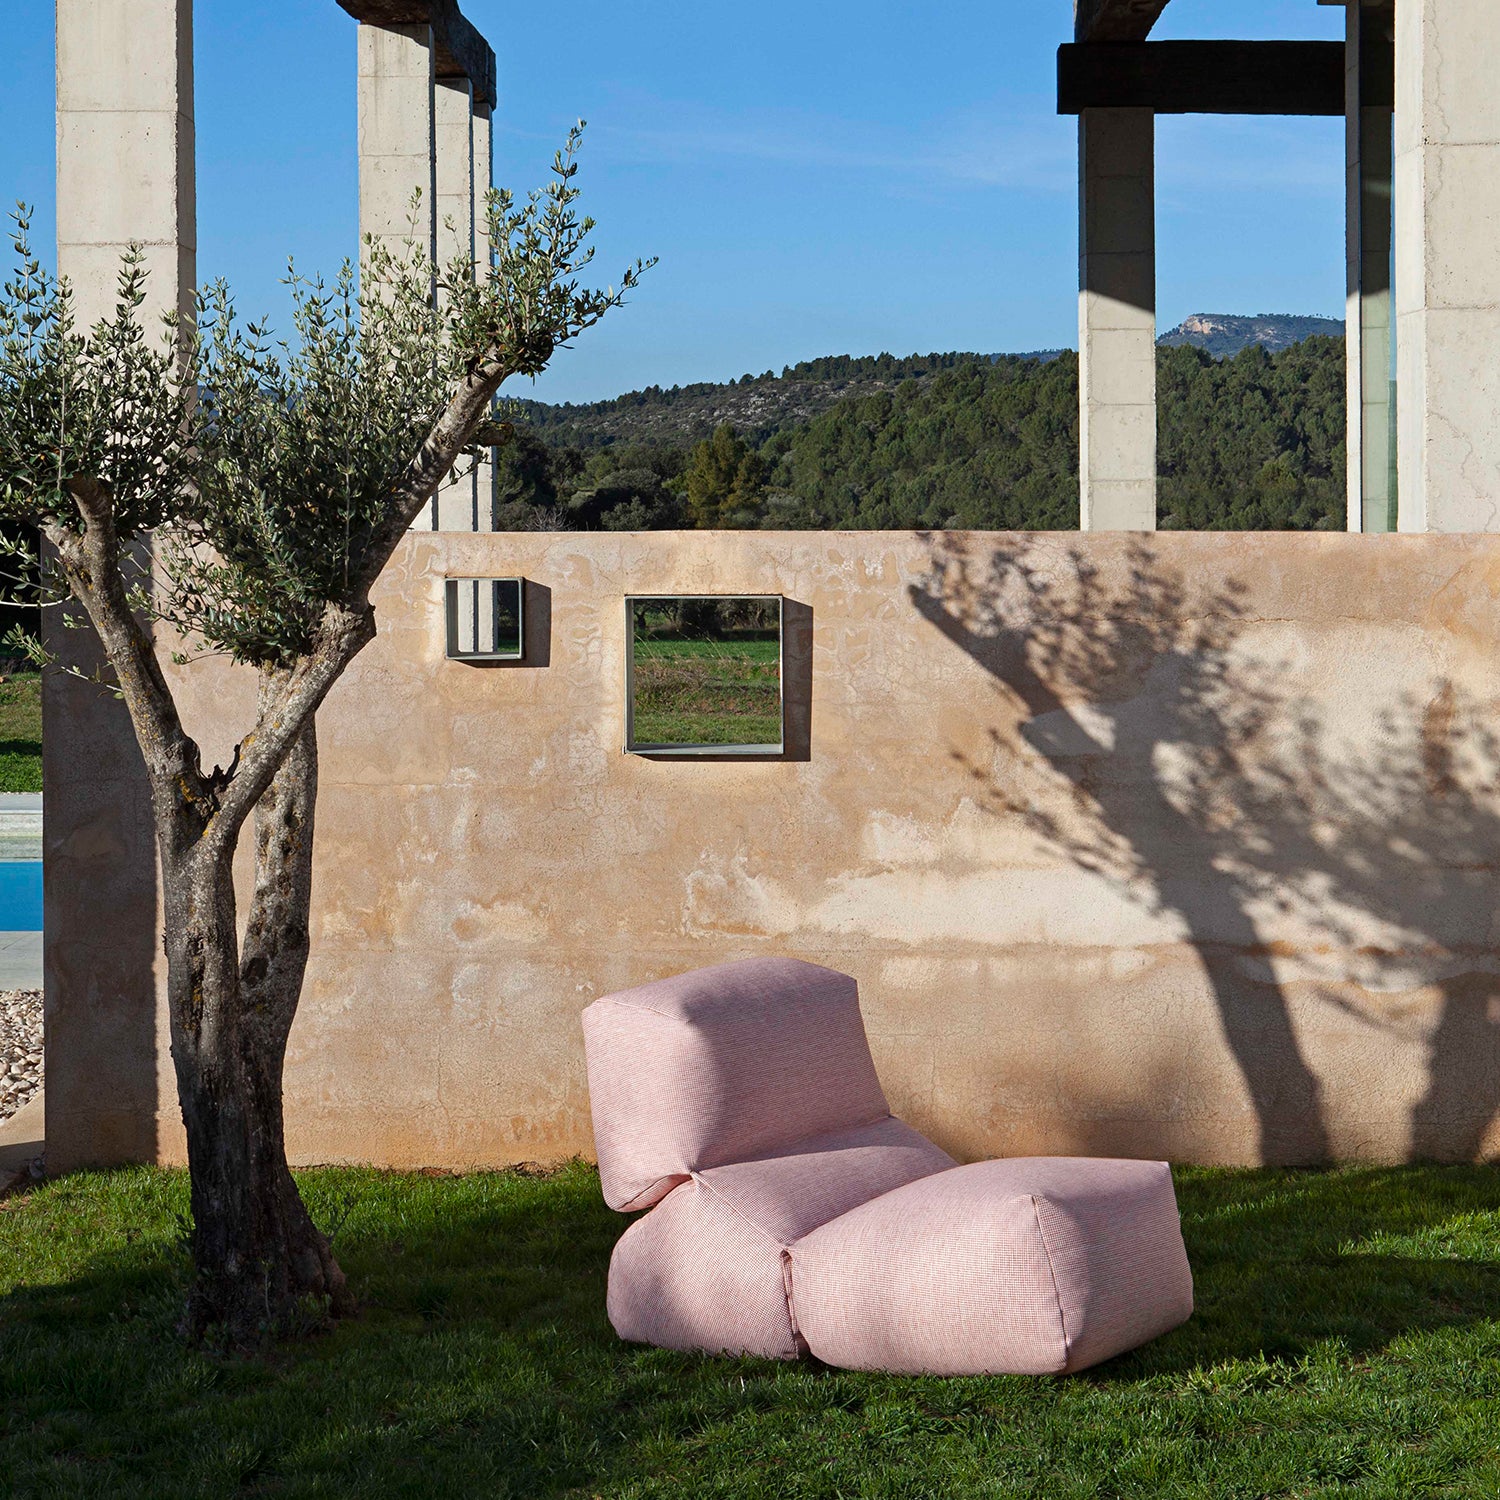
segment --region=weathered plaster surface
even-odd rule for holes
[[[1095,1151],[1213,1162],[1483,1155],[1500,1148],[1500,973],[1495,649],[1500,635],[1500,540],[1439,536],[868,534],[412,535],[380,588],[380,635],[324,710],[312,969],[287,1068],[289,1144],[297,1159],[462,1165],[556,1158],[591,1148],[578,1013],[595,995],[697,964],[764,952],[790,953],[854,972],[893,1107],[959,1155]],[[812,609],[810,754],[771,763],[651,760],[623,755],[623,593],[779,591]],[[528,636],[548,664],[479,668],[443,659],[442,577],[523,574],[533,586]],[[251,706],[249,682],[205,663],[177,673],[191,722],[217,757]],[[163,1052],[160,1154],[182,1155]],[[114,920],[108,908],[74,915],[94,930]]]

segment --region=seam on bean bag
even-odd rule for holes
[[[708,1193],[751,1229],[755,1233],[779,1249],[781,1262],[783,1289],[788,1325],[794,1347],[805,1353],[808,1347],[800,1334],[792,1307],[790,1276],[790,1258],[787,1247],[758,1224],[695,1171],[691,1179],[699,1189]]]
[[[634,1212],[642,1208],[651,1208],[664,1201],[670,1192],[692,1180],[692,1174],[671,1173],[663,1174],[614,1211],[622,1213]],[[667,1192],[655,1198],[651,1196],[663,1182],[670,1184]]]
[[[1062,1337],[1064,1370],[1071,1355],[1071,1339],[1067,1329],[1067,1323],[1056,1275],[1054,1260],[1041,1219],[1036,1194],[1028,1195],[1032,1207],[1040,1242],[1046,1259],[1058,1315],[1059,1329]]]

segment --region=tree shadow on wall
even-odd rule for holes
[[[951,751],[972,777],[981,803],[997,814],[1021,817],[1048,844],[1156,914],[1176,919],[1198,956],[1257,1119],[1260,1159],[1273,1164],[1318,1163],[1331,1154],[1324,1091],[1298,1040],[1283,975],[1310,981],[1321,1004],[1342,1009],[1354,1034],[1386,1032],[1408,1045],[1423,1022],[1371,997],[1438,993],[1437,1024],[1427,1035],[1426,1091],[1413,1109],[1410,1150],[1415,1157],[1466,1160],[1479,1154],[1500,1106],[1500,968],[1493,939],[1500,804],[1494,789],[1500,749],[1482,705],[1445,682],[1428,702],[1397,698],[1379,721],[1356,711],[1353,738],[1321,702],[1289,693],[1287,670],[1242,639],[1251,620],[1242,583],[1185,578],[1147,543],[1130,544],[1103,569],[1077,548],[1021,538],[989,543],[951,534],[932,536],[932,570],[910,593],[917,610],[992,675],[998,696],[987,758]]]

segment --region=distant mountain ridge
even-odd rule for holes
[[[757,448],[781,431],[805,425],[845,400],[871,396],[968,365],[1046,365],[1074,351],[1053,349],[1014,354],[955,352],[920,355],[830,356],[722,382],[702,382],[668,388],[652,386],[601,402],[556,404],[517,398],[509,403],[513,417],[550,446],[594,450],[637,443],[650,447],[687,447],[702,441],[726,422]],[[1217,359],[1230,358],[1255,343],[1276,354],[1317,334],[1343,338],[1343,323],[1329,318],[1285,314],[1239,315],[1195,314],[1157,340],[1160,346],[1193,345]]]
[[[975,354],[833,357],[733,381],[668,390],[652,388],[590,405],[511,404],[517,430],[497,460],[497,527],[507,530],[560,529],[647,531],[687,528],[1067,530],[1078,526],[1079,355],[1068,350],[1053,358]],[[1311,336],[1271,353],[1256,343],[1227,359],[1185,342],[1156,349],[1160,529],[1341,530],[1346,523],[1344,339]],[[1286,332],[1246,318],[1238,332],[1267,337]],[[1210,339],[1228,332],[1204,318],[1185,332]],[[1295,331],[1332,321],[1305,319]]]
[[[1164,347],[1190,345],[1204,350],[1215,358],[1231,358],[1249,346],[1258,344],[1271,353],[1277,353],[1313,336],[1344,337],[1344,325],[1342,320],[1307,315],[1263,314],[1252,316],[1202,313],[1191,315],[1175,328],[1160,336],[1157,343]]]
[[[899,384],[969,364],[1023,358],[1048,359],[1051,353],[1022,357],[959,352],[922,355],[831,356],[784,367],[779,375],[770,370],[721,383],[705,382],[670,388],[652,386],[601,402],[552,404],[517,398],[510,403],[514,416],[550,445],[594,449],[626,442],[662,447],[697,444],[726,422],[756,446],[784,428],[804,424],[843,400],[892,390]]]

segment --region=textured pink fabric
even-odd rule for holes
[[[872,1200],[813,1231],[792,1248],[792,1298],[798,1325],[812,1352],[828,1363],[848,1368],[906,1373],[1057,1373],[1081,1369],[1157,1336],[1185,1320],[1192,1311],[1191,1276],[1183,1246],[1169,1170],[1163,1163],[1065,1158],[1026,1158],[978,1163],[929,1176]]]
[[[785,1246],[817,1226],[876,1195],[952,1165],[952,1159],[903,1123],[889,1117],[873,1124],[795,1144],[784,1155],[709,1169],[671,1193],[623,1235],[610,1264],[608,1305],[611,1322],[622,1338],[674,1348],[792,1358],[801,1350],[787,1302]]]
[[[671,1191],[663,1201],[629,1227],[616,1246],[609,1267],[607,1305],[610,1322],[622,1339],[673,1349],[791,1359],[803,1352],[790,1321],[783,1248],[705,1187],[691,1181]]]
[[[1192,1275],[1184,1246],[1170,1169],[1164,1162],[1055,1159],[1035,1188],[1038,1219],[1051,1264],[1067,1336],[1069,1372],[1081,1370],[1145,1343],[1186,1321],[1193,1311]]]
[[[694,1172],[764,1155],[807,1137],[876,1122],[890,1113],[868,1050],[853,978],[791,959],[767,958],[704,968],[602,998],[586,1009],[583,1020],[597,1158],[606,1202],[621,1211],[649,1207]]]
[[[955,1167],[945,1153],[890,1115],[869,1054],[852,978],[797,961],[769,958],[699,970],[598,1000],[583,1015],[600,1176],[607,1202],[622,1210],[656,1206],[624,1233],[611,1262],[607,1309],[621,1337],[671,1348],[792,1358],[809,1348],[831,1365],[899,1372],[1041,1374],[1082,1369],[1155,1337],[1191,1315],[1192,1289],[1169,1171],[1162,1163],[1036,1157]]]
[[[953,1159],[905,1123],[889,1116],[873,1124],[797,1142],[774,1156],[712,1168],[697,1175],[699,1180],[780,1245],[789,1246],[816,1228],[883,1193],[954,1166]]]

